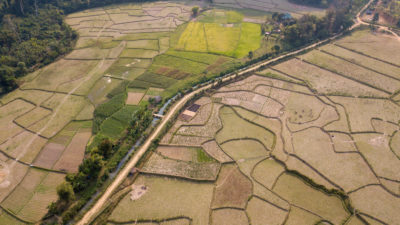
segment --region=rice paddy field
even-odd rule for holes
[[[276,224],[289,225],[330,224],[400,224],[400,173],[399,136],[400,106],[396,97],[400,88],[397,71],[400,67],[383,56],[388,54],[384,47],[378,49],[367,40],[390,47],[391,59],[400,57],[400,43],[385,34],[371,32],[367,30],[357,30],[347,36],[311,51],[252,74],[209,91],[185,109],[161,140],[159,145],[148,157],[140,168],[136,179],[128,177],[123,186],[127,194],[113,209],[106,220],[111,224],[162,224],[182,219],[182,224]],[[133,197],[136,186],[145,186],[140,196]],[[356,43],[350,48],[341,46],[348,42]],[[192,23],[193,29],[200,25]],[[355,36],[363,41],[357,42]]]
[[[261,31],[260,24],[256,21],[264,20],[265,15],[260,15],[251,21],[241,12],[224,9],[207,10],[196,19],[191,17],[191,9],[197,2],[188,1],[178,2],[133,3],[86,10],[65,16],[66,22],[79,33],[79,38],[73,51],[64,57],[20,79],[20,88],[0,98],[0,224],[38,224],[46,213],[48,205],[57,198],[55,189],[63,180],[66,174],[77,172],[88,148],[96,145],[103,137],[115,141],[121,137],[129,126],[129,122],[140,106],[146,105],[150,99],[158,96],[167,99],[205,76],[213,77],[241,62],[246,61],[249,51],[270,51],[270,46],[278,43],[274,40],[264,41]],[[229,156],[224,154],[215,143],[208,144],[206,153],[201,146],[202,137],[198,137],[199,146],[187,149],[192,160],[168,159],[163,154],[169,156],[179,154],[162,151],[157,153],[160,157],[147,167],[147,177],[161,172],[167,175],[195,178],[199,181],[211,181],[215,180],[221,167],[219,161],[230,161]],[[175,214],[173,220],[164,224],[184,223],[195,220],[203,224],[208,222],[208,211],[206,206],[202,214],[195,219],[195,211],[191,212],[190,217],[180,217],[182,213],[169,213],[159,216],[163,218]],[[183,129],[172,141],[177,143],[192,138],[187,133],[202,135],[208,132],[211,140],[216,129],[207,130],[203,129],[187,132]],[[199,195],[210,192],[214,186],[210,183],[192,191]],[[178,168],[187,168],[185,173],[175,173],[163,170],[160,166],[167,165]],[[220,123],[217,116],[219,107],[215,106],[212,122],[208,128]],[[176,199],[178,204],[189,204],[196,196],[189,198]],[[143,183],[151,179],[156,183],[163,183],[163,178],[143,178]],[[195,185],[182,180],[182,185],[190,189]],[[210,202],[211,198],[204,199],[204,207]],[[174,191],[177,196],[183,191],[178,188]],[[208,152],[218,158],[210,157]],[[203,117],[197,121],[206,121]],[[176,179],[170,179],[172,185]]]
[[[399,84],[400,80],[399,47],[390,36],[361,30],[333,43],[215,90],[195,102],[196,106],[186,110],[162,139],[161,144],[143,164],[136,179],[127,180],[129,191],[108,215],[107,224],[155,224],[160,225],[191,224],[313,224],[324,221],[334,224],[362,224],[366,221],[378,224],[397,224],[400,189],[399,166]],[[264,39],[260,25],[271,11],[291,13],[295,18],[308,13],[320,16],[325,10],[295,5],[286,1],[247,1],[216,0],[214,9],[207,10],[196,18],[191,18],[191,9],[198,1],[157,2],[114,5],[66,15],[65,21],[80,34],[75,49],[68,55],[20,79],[20,88],[0,98],[0,224],[38,224],[46,214],[48,204],[57,199],[56,188],[64,179],[67,173],[76,173],[87,148],[105,137],[115,141],[125,132],[133,115],[152,98],[158,96],[166,99],[204,77],[210,78],[247,60],[250,50],[257,57],[270,51],[272,46],[279,44],[279,38]]]

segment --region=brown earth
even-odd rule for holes
[[[57,170],[64,170],[70,172],[77,172],[78,168],[81,163],[84,156],[86,145],[88,141],[91,136],[91,132],[78,132],[73,138],[71,142],[58,161],[53,168]]]
[[[52,168],[54,164],[55,164],[62,154],[62,153],[65,148],[65,146],[60,144],[54,143],[48,143],[42,150],[39,154],[38,156],[33,163],[35,166],[47,168]]]
[[[247,201],[249,197],[252,193],[252,184],[250,180],[246,176],[242,174],[236,166],[229,165],[222,167],[217,181],[212,204],[212,208],[229,207],[245,208]]]

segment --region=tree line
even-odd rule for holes
[[[298,47],[314,41],[324,39],[332,35],[340,32],[350,27],[353,23],[353,15],[362,5],[366,3],[366,0],[350,1],[335,0],[332,4],[333,4],[326,12],[325,16],[320,18],[313,15],[307,14],[298,19],[291,18],[291,19],[283,21],[277,21],[281,23],[283,34],[283,42],[285,45],[285,50],[295,47]],[[278,15],[276,18],[280,18]]]
[[[113,156],[121,149],[122,141],[127,142],[131,146],[144,136],[146,130],[152,121],[152,112],[146,109],[146,107],[143,107],[134,114],[130,120],[130,125],[126,132],[127,135],[120,140],[113,142],[108,139],[104,139],[86,155],[77,173],[66,175],[66,181],[57,187],[58,199],[57,201],[50,204],[47,219],[43,224],[65,224],[75,216],[93,194],[97,187],[100,187],[109,176],[109,173],[114,171],[116,168],[116,164],[110,163],[113,159]]]

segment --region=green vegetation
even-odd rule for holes
[[[239,42],[235,52],[234,55],[237,59],[244,56],[250,52],[257,50],[260,46],[259,42],[260,43],[262,38],[257,31],[259,31],[261,27],[257,24],[249,23],[243,23],[241,27],[241,34]]]
[[[384,23],[385,25],[400,27],[400,5],[399,1],[395,0],[389,0],[385,1],[374,1],[372,5],[370,7],[371,15],[373,12],[373,21],[377,23],[380,16],[384,19],[379,21],[379,23]]]
[[[206,69],[208,65],[206,64],[197,62],[174,56],[164,55],[160,55],[154,59],[154,62],[150,68],[151,71],[158,73],[163,73],[159,70],[164,67],[173,68],[179,68],[179,70],[188,73],[194,74],[198,74],[202,73]]]
[[[69,187],[63,187],[63,189],[67,189],[68,195],[74,195],[77,197],[77,201],[73,202],[67,202],[63,193],[57,201],[51,204],[49,213],[52,215],[61,215],[64,223],[65,223],[72,219],[94,192],[96,186],[101,186],[104,181],[108,178],[108,173],[114,170],[119,162],[129,149],[129,146],[133,145],[142,135],[149,125],[152,119],[152,113],[144,109],[137,110],[136,107],[126,106],[124,110],[121,110],[113,115],[112,119],[117,119],[129,121],[129,127],[127,130],[127,135],[116,141],[112,141],[104,135],[102,134],[103,130],[97,135],[89,148],[90,151],[79,167],[78,173],[74,174],[69,174],[66,178],[67,183],[66,186],[71,186],[74,192],[70,192]],[[131,116],[132,109],[136,109],[136,113]],[[110,112],[105,110],[102,112]]]
[[[57,187],[57,193],[59,197],[59,199],[63,201],[68,202],[74,199],[75,198],[73,189],[70,183],[65,182],[63,183]]]
[[[215,160],[206,153],[205,153],[203,149],[199,148],[197,150],[197,162],[201,163],[204,162],[215,162]]]
[[[180,58],[189,60],[202,63],[208,64],[212,64],[220,58],[218,57],[222,57],[218,55],[204,53],[196,52],[182,51],[170,50],[166,52],[165,55],[174,56]]]
[[[199,22],[208,23],[217,23],[224,24],[237,23],[241,23],[243,19],[243,14],[237,11],[223,11],[215,10],[211,10],[206,12],[199,18]]]
[[[198,16],[199,10],[199,8],[200,7],[196,6],[192,8],[192,14],[194,17]]]
[[[176,82],[176,80],[172,78],[154,73],[147,72],[142,75],[138,77],[135,81],[130,84],[129,87],[138,88],[144,88],[153,87],[162,88],[166,88],[170,86]]]
[[[70,28],[63,20],[63,13],[70,13],[88,8],[98,7],[115,3],[122,3],[126,0],[109,0],[105,1],[99,0],[68,1],[64,0],[60,1],[40,1],[34,0],[16,1],[0,0],[0,45],[2,48],[0,50],[0,94],[6,93],[18,87],[18,83],[16,79],[25,75],[44,65],[51,63],[59,57],[71,51],[77,37],[77,33]]]
[[[111,116],[118,111],[125,105],[126,95],[127,94],[123,93],[113,97],[108,101],[105,103],[100,105],[96,108],[94,112],[93,133],[95,134],[99,131],[101,123],[107,118]]]
[[[40,9],[34,14],[27,14],[21,18],[10,15],[11,11],[4,11],[0,9],[0,17],[1,21],[0,28],[0,94],[8,92],[18,87],[17,79],[42,66],[52,62],[58,57],[71,51],[77,36],[76,32],[71,29],[68,25],[63,22],[63,18],[60,12],[55,9],[50,8],[48,9]],[[7,12],[7,16],[2,14]],[[15,1],[13,4],[18,5]]]
[[[187,164],[209,160],[203,157],[217,158],[215,151],[230,157],[227,161],[219,161],[222,165],[215,179],[207,182],[195,182],[198,187],[212,183],[213,191],[211,203],[205,206],[195,205],[197,211],[208,209],[211,224],[313,224],[353,224],[356,217],[374,218],[388,224],[396,224],[400,219],[398,215],[399,202],[393,194],[398,192],[396,183],[388,180],[398,180],[397,149],[389,147],[397,144],[394,134],[399,128],[400,116],[397,97],[386,95],[375,97],[359,96],[371,87],[358,80],[365,77],[355,75],[368,74],[371,79],[371,68],[387,64],[392,66],[376,73],[383,77],[372,83],[376,86],[385,79],[392,79],[389,83],[396,84],[396,79],[383,75],[397,70],[395,66],[378,57],[390,53],[393,61],[398,55],[399,46],[388,42],[387,35],[370,32],[372,42],[360,34],[362,42],[352,35],[330,42],[335,49],[337,57],[315,50],[268,68],[261,68],[259,73],[242,76],[225,84],[220,83],[203,94],[202,98],[189,103],[180,111],[189,110],[194,103],[201,106],[192,119],[183,118],[191,113],[187,111],[179,115],[175,124],[169,123],[164,137],[154,141],[162,143],[143,162],[138,179],[129,176],[124,182],[125,190],[130,193],[103,214],[104,222],[121,223],[156,221],[179,216],[193,218],[192,224],[203,224],[194,219],[185,202],[177,202],[188,193],[180,184],[196,177],[192,175],[207,168],[206,163],[200,163],[194,172]],[[205,52],[192,54],[174,49],[169,55],[206,63]],[[363,55],[351,50],[342,51],[337,43],[356,46],[360,49],[366,48],[377,51],[374,56]],[[133,197],[132,185],[145,185],[147,192],[137,198]],[[347,89],[355,93],[347,96],[330,96],[325,93],[340,92]],[[181,195],[172,197],[172,189],[182,189]],[[190,199],[195,195],[202,200],[200,191],[194,193],[190,192]],[[172,205],[165,212],[159,204]],[[159,180],[156,186],[146,178]],[[188,151],[188,147],[198,152],[196,156]],[[211,155],[201,152],[200,147],[204,148]],[[215,142],[212,152],[208,144]],[[163,93],[181,82],[177,81]],[[319,47],[332,53],[332,49]],[[345,78],[345,73],[355,79]],[[274,52],[280,52],[279,48],[274,48]],[[330,71],[336,68],[340,73]],[[390,88],[382,87],[386,92]]]
[[[237,12],[231,11],[213,11],[206,13],[199,21],[201,22],[190,22],[181,36],[175,48],[181,50],[199,52],[205,52],[219,54],[237,58],[241,58],[247,55],[249,51],[253,51],[259,48],[262,37],[260,31],[260,25],[251,23],[242,23],[243,15]]]
[[[181,23],[188,20],[184,15],[190,14],[190,8],[170,2],[148,4],[145,11],[139,4],[124,7],[102,8],[68,16],[67,22],[80,31],[79,50],[69,56],[75,60],[63,60],[24,79],[24,88],[40,88],[68,92],[82,83],[84,88],[72,93],[49,129],[42,134],[50,138],[62,129],[63,134],[81,132],[62,128],[71,120],[84,119],[91,120],[90,114],[94,111],[93,128],[94,135],[89,142],[84,160],[76,174],[69,174],[64,184],[57,189],[59,200],[50,206],[49,216],[58,223],[66,223],[72,219],[96,190],[101,190],[109,175],[138,139],[148,135],[153,110],[159,106],[147,103],[147,97],[159,95],[165,98],[187,90],[197,84],[278,54],[281,50],[285,51],[340,31],[343,25],[348,25],[348,18],[338,21],[340,16],[334,9],[328,13],[327,18],[305,17],[298,19],[285,19],[279,14],[272,23],[260,25],[260,18],[256,19],[235,11],[209,10],[203,15],[199,14],[197,20],[181,26],[173,33],[161,32],[124,35],[123,29],[134,29],[148,26],[157,30],[157,25],[163,26],[169,21],[151,22],[130,22],[139,18],[133,15],[152,17],[177,14]],[[221,165],[201,148],[204,141],[212,140],[216,143],[215,150],[232,157],[232,163],[246,182],[256,190],[267,192],[254,181],[253,172],[260,161],[272,155],[278,159],[287,155],[288,167],[297,167],[291,157],[300,153],[289,139],[283,143],[276,141],[287,136],[291,130],[306,129],[309,122],[315,127],[323,127],[326,118],[330,121],[338,120],[333,109],[334,103],[324,104],[331,96],[318,98],[304,85],[300,86],[288,81],[282,73],[278,76],[268,74],[264,77],[257,77],[257,86],[240,94],[239,101],[235,96],[218,98],[221,103],[239,106],[255,112],[254,119],[249,117],[243,118],[236,108],[225,107],[216,113],[207,126],[196,125],[196,128],[190,128],[194,135],[183,135],[179,137],[193,149],[192,160],[184,163],[174,163],[172,167],[159,167],[149,173],[180,177],[182,171],[189,171],[188,179],[196,179],[206,172],[212,175],[207,177],[209,189],[213,189]],[[322,102],[324,110],[316,112],[302,112],[297,116],[313,117],[314,121],[295,121],[290,118],[280,120],[282,115],[291,111],[282,106],[300,99],[303,104],[311,104],[297,96],[303,94]],[[128,209],[136,211],[131,216],[141,216],[138,222],[160,215],[158,208],[147,208],[158,195],[138,200],[137,206],[123,205]],[[31,126],[36,121],[48,115],[38,109],[33,110],[13,120],[37,132],[47,125],[47,120]],[[265,206],[262,198],[284,209],[280,214],[285,214],[289,209],[264,196],[259,197],[248,188],[242,206],[250,202]],[[41,101],[34,99],[35,104],[55,110],[65,94],[52,93]],[[203,199],[202,190],[195,189],[193,195],[182,200],[182,191],[178,189],[179,196],[166,204],[178,204],[181,199],[184,206],[191,199]],[[89,2],[67,2],[61,7],[74,11],[71,6],[91,7],[106,4],[93,0]],[[193,213],[173,208],[155,220],[169,219]],[[192,208],[193,212],[209,212],[213,191],[207,193],[207,202]],[[140,92],[141,103],[127,103],[127,91]],[[56,188],[41,185],[33,191],[35,197],[43,197],[41,191],[51,188],[53,198]],[[270,182],[271,190],[281,171],[277,171],[262,183]],[[192,220],[207,224],[210,213],[205,216],[196,214]],[[22,217],[29,214],[34,205],[32,200],[21,213]],[[314,179],[319,176],[306,170],[304,165],[298,169]],[[65,144],[71,140],[70,136],[66,135],[56,140]],[[102,26],[116,21],[124,23],[111,25],[98,32]],[[328,33],[318,33],[315,28],[327,28]],[[82,64],[76,71],[68,70],[77,64]],[[275,124],[260,115],[276,119]],[[251,85],[254,80],[243,84],[244,88]],[[86,144],[90,134],[85,128],[87,138],[82,146]],[[81,58],[98,60],[82,62]],[[256,174],[265,178],[262,170]],[[234,209],[239,212],[246,218],[243,210]],[[301,177],[307,185],[311,181]],[[230,183],[221,185],[240,187]],[[88,37],[98,35],[95,41]],[[82,111],[85,116],[75,116]],[[276,29],[283,29],[284,36]],[[121,187],[130,183],[129,178]],[[87,106],[89,99],[94,105]],[[97,15],[106,12],[111,15]],[[27,0],[16,4],[26,4]],[[268,36],[265,31],[274,33]],[[21,99],[30,99],[22,95]],[[315,186],[319,190],[324,186]],[[263,97],[255,92],[262,92]],[[61,5],[62,1],[53,4]],[[21,63],[19,69],[24,70]],[[282,108],[274,107],[280,104]],[[164,159],[164,163],[171,162]]]
[[[129,105],[124,107],[110,117],[105,120],[102,124],[100,130],[100,134],[107,137],[111,138],[113,140],[118,139],[121,135],[122,132],[126,129],[129,124],[128,121],[130,121],[138,109],[138,107],[136,106]]]

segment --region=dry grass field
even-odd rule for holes
[[[129,96],[125,104],[139,104],[145,94],[149,96],[162,95],[167,86],[163,87],[166,76],[137,78],[144,74],[153,62],[153,58],[166,52],[170,46],[170,36],[181,34],[175,32],[178,26],[189,20],[191,7],[183,4],[159,2],[161,3],[132,4],[120,5],[110,8],[99,8],[76,13],[66,16],[66,22],[79,33],[79,39],[73,51],[64,57],[22,78],[20,88],[0,98],[0,152],[5,165],[0,174],[0,204],[5,210],[0,211],[0,224],[17,224],[24,223],[13,217],[38,224],[47,211],[47,206],[56,199],[55,187],[63,181],[63,172],[76,172],[83,159],[87,144],[92,135],[91,128],[95,108],[111,99],[110,94],[117,92],[127,92],[127,85],[134,82],[133,87],[139,86],[144,89],[140,96]],[[113,120],[107,119],[104,126],[100,125],[101,129],[111,129]],[[101,132],[115,139],[120,135],[107,130]],[[125,121],[126,124],[116,124],[124,130],[129,121]],[[206,153],[201,152],[200,159],[208,159]],[[210,170],[218,170],[220,164],[215,164]],[[61,174],[41,170],[41,168],[57,171]],[[175,80],[170,78],[168,85],[172,85]],[[134,113],[134,107],[128,106],[130,112]],[[174,94],[174,88],[169,93]],[[33,166],[39,169],[28,168]]]
[[[160,221],[184,215],[192,219],[192,223],[199,224],[209,224],[209,208],[211,203],[213,191],[213,185],[208,183],[199,183],[170,178],[155,176],[140,176],[135,182],[135,184],[144,184],[149,190],[139,199],[134,201],[130,199],[129,195],[124,197],[111,216],[109,221],[122,222],[139,222],[142,220],[156,220]]]
[[[135,182],[142,182],[148,173],[149,164],[156,168],[150,173],[162,184],[168,186],[173,178],[175,182],[189,182],[195,178],[181,175],[193,170],[183,163],[191,162],[194,153],[188,150],[189,146],[202,147],[207,155],[220,165],[214,179],[193,184],[199,188],[210,185],[213,191],[206,205],[200,206],[206,198],[198,198],[198,204],[189,208],[206,214],[210,224],[271,224],[294,225],[327,224],[363,225],[372,224],[400,224],[399,212],[400,158],[400,137],[399,133],[400,107],[395,97],[399,87],[398,72],[400,68],[395,60],[400,50],[400,44],[386,34],[374,33],[367,30],[358,30],[343,38],[299,56],[217,88],[205,94],[198,102],[200,107],[194,116],[188,119],[180,116],[162,139],[163,144],[144,165],[142,173]],[[159,223],[159,219],[179,215],[192,220],[192,224],[200,224],[199,215],[193,216],[183,204],[179,208],[167,207],[163,208],[168,215],[160,215],[159,200],[167,198],[156,193],[128,203],[127,196],[116,207],[109,218],[109,222],[132,222],[128,220],[116,220],[126,215],[135,215],[139,222],[151,218]],[[139,219],[137,205],[150,198],[154,198],[153,203],[156,207]],[[198,171],[207,171],[208,163],[195,164]],[[234,1],[217,1],[217,4],[234,5]],[[169,199],[167,204],[175,206],[177,199]],[[186,28],[195,30],[198,25],[193,23]],[[176,159],[174,163],[167,162],[170,158]],[[193,192],[185,190],[184,196]],[[200,42],[199,48],[205,47]],[[220,21],[227,19],[221,16]]]

